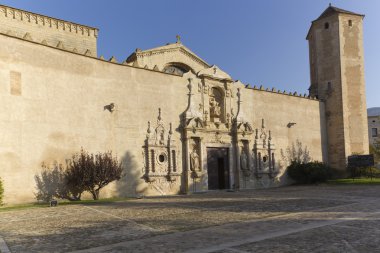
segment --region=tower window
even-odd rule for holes
[[[330,92],[332,91],[332,87],[331,82],[328,82],[327,85],[327,91]]]
[[[378,136],[377,129],[378,128],[372,128],[372,137],[377,137]]]
[[[352,20],[349,20],[348,23],[348,24],[351,28],[352,24]]]
[[[324,29],[329,29],[329,23],[327,21],[324,26],[326,28]]]

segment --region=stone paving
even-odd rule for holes
[[[293,186],[273,189],[232,192],[213,192],[183,196],[139,199],[110,203],[72,205],[63,205],[52,208],[35,208],[13,211],[0,211],[0,253],[7,251],[1,243],[3,239],[11,252],[175,252],[212,252],[216,253],[251,252],[380,252],[380,186]]]

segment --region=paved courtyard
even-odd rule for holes
[[[0,212],[0,252],[11,252],[198,252],[230,253],[239,252],[367,252],[380,252],[380,186],[296,186],[272,189],[231,192],[213,192],[184,196],[139,199],[110,203],[59,206],[54,208],[34,208],[22,210]]]

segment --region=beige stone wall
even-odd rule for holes
[[[149,120],[154,127],[158,114],[158,108],[162,109],[162,119],[167,130],[171,121],[173,125],[173,136],[178,148],[178,167],[182,168],[184,156],[181,143],[180,116],[186,109],[188,104],[188,78],[107,62],[5,36],[0,35],[0,105],[1,109],[0,114],[0,177],[4,179],[5,193],[5,202],[12,203],[34,200],[35,184],[34,175],[40,171],[42,162],[52,164],[56,161],[63,164],[71,155],[82,147],[91,152],[112,150],[123,162],[126,169],[126,178],[120,182],[111,185],[101,193],[101,197],[134,195],[138,193],[159,195],[161,190],[143,181],[143,147]],[[272,131],[273,141],[276,145],[276,157],[280,158],[280,150],[285,149],[298,139],[310,149],[312,157],[316,160],[322,160],[322,150],[324,135],[323,103],[316,100],[258,90],[248,89],[239,84],[242,89],[242,109],[248,122],[255,128],[260,128],[261,118],[265,119],[267,129]],[[180,192],[181,180],[165,186],[165,194],[174,194]],[[104,105],[115,103],[115,112],[104,111]],[[236,96],[231,101],[236,112]],[[297,123],[292,128],[286,127],[289,122]],[[233,90],[236,95],[237,85]]]
[[[339,21],[338,16],[333,15],[313,23],[309,36],[310,63],[311,73],[311,81],[312,87],[311,94],[316,96],[325,102],[327,127],[328,151],[328,161],[331,166],[338,168],[344,166],[346,157],[345,142],[345,137],[342,100],[341,75],[340,71],[341,65],[340,58]],[[328,23],[328,29],[324,28],[326,23]]]
[[[362,16],[344,15],[339,15],[340,33],[340,40],[341,68],[343,96],[348,98],[344,100],[343,107],[344,116],[346,128],[346,155],[357,154],[368,154],[369,150],[368,149],[369,145],[367,135],[368,137],[368,132],[367,111],[365,89],[364,68],[363,32],[362,21]]]
[[[171,122],[178,128],[179,114],[185,110],[187,104],[186,81],[179,77],[105,62],[0,35],[1,44],[0,55],[0,101],[2,109],[0,113],[1,136],[0,149],[0,177],[4,178],[6,202],[32,201],[35,184],[33,176],[39,171],[41,162],[51,163],[55,160],[64,164],[65,160],[82,147],[92,152],[111,150],[123,160],[128,168],[128,187],[120,189],[120,193],[135,194],[134,190],[137,186],[134,180],[141,182],[142,168],[142,152],[148,121],[155,122],[158,114],[158,107],[162,107],[162,116],[167,125]],[[21,88],[21,95],[12,95],[13,72],[20,72]],[[111,103],[116,104],[116,109],[112,114],[103,107]],[[114,190],[108,190],[109,194],[104,193],[103,197],[111,195]],[[173,135],[179,140],[179,134],[176,130]]]
[[[378,144],[380,143],[380,117],[378,116],[369,116],[368,119],[368,134],[369,142],[371,145]],[[374,128],[377,129],[377,135],[375,136],[372,132],[373,127]]]
[[[75,48],[79,53],[84,54],[87,50],[91,51],[92,55],[96,56],[97,52],[97,41],[98,29],[65,21],[37,14],[9,7],[0,5],[0,33],[16,36],[22,38],[27,37],[36,42],[40,43],[45,40],[48,45],[55,47],[61,42],[61,45],[67,50],[71,51]]]
[[[245,114],[249,116],[249,121],[253,123],[254,128],[261,128],[261,119],[265,119],[266,128],[272,132],[273,140],[276,146],[276,157],[280,159],[280,150],[289,147],[298,140],[309,149],[313,160],[323,161],[325,154],[322,147],[326,147],[326,138],[324,112],[324,104],[319,101],[292,95],[258,90],[249,90],[243,94],[243,99]],[[288,123],[297,123],[289,128]]]
[[[326,108],[327,135],[328,143],[328,161],[331,166],[339,169],[344,170],[346,166],[346,157],[354,153],[368,154],[368,147],[367,116],[365,94],[364,67],[362,37],[362,18],[361,16],[336,13],[329,16],[314,21],[308,35],[310,55],[311,81],[311,88],[310,93],[325,102]],[[349,20],[352,20],[352,26],[349,26]],[[326,30],[326,24],[329,24]]]

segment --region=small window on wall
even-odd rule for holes
[[[372,137],[377,137],[378,136],[377,129],[378,128],[372,128]]]
[[[327,21],[324,26],[326,28],[324,29],[329,29],[329,23]]]
[[[348,24],[351,28],[352,24],[352,20],[349,20],[348,23]]]

